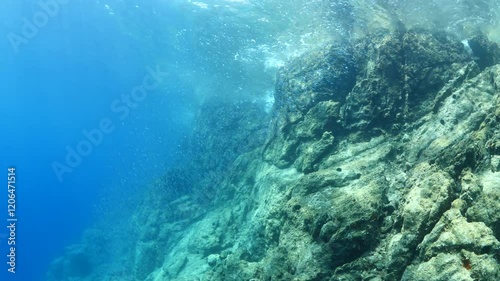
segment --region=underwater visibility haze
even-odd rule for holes
[[[0,93],[2,188],[0,239],[0,280],[27,281],[95,281],[294,280],[299,281],[382,280],[469,280],[500,281],[500,18],[499,0],[394,1],[390,0],[127,0],[4,0],[0,12]]]

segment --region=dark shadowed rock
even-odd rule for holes
[[[483,34],[478,34],[468,40],[468,44],[470,47],[474,56],[476,57],[476,61],[480,69],[483,70],[487,67],[494,65],[500,62],[500,48],[498,44],[494,42],[489,41],[487,37]]]

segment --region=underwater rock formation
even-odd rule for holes
[[[500,280],[500,66],[497,60],[498,46],[485,38],[471,39],[473,53],[481,49],[481,54],[468,54],[460,40],[448,34],[421,30],[403,30],[389,34],[378,33],[347,46],[331,46],[300,57],[281,70],[277,79],[275,108],[268,139],[265,144],[236,158],[214,193],[212,205],[202,214],[190,194],[170,203],[162,202],[154,193],[144,201],[139,212],[141,239],[129,253],[129,258],[134,264],[128,278],[99,280],[305,280],[325,281],[356,280],[385,281]],[[51,271],[62,270],[58,261]],[[208,151],[206,157],[218,157]],[[94,280],[84,276],[77,280]]]

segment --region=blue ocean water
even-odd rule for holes
[[[188,110],[192,103],[190,88],[180,84],[168,68],[176,54],[169,52],[168,44],[157,32],[176,21],[175,14],[169,14],[168,3],[133,1],[107,1],[116,10],[112,11],[99,1],[4,1],[0,13],[2,38],[0,48],[0,93],[1,97],[0,110],[1,125],[0,158],[2,177],[0,248],[0,280],[43,280],[50,262],[63,253],[64,247],[79,240],[83,230],[116,204],[137,197],[150,179],[160,174],[164,168],[175,161],[175,149],[190,124]],[[16,247],[15,274],[8,273],[7,216],[7,171],[9,167],[16,167]],[[134,87],[143,85],[144,77],[158,71],[164,81],[140,96],[140,101],[128,106],[121,95],[130,95]],[[42,15],[38,27],[27,38],[22,34],[26,19],[33,21],[37,13],[51,10],[54,14],[44,19]],[[103,119],[108,128],[113,127],[112,132],[96,134],[92,144],[84,132],[100,130]],[[67,156],[79,148],[86,155],[68,165]],[[154,3],[162,17],[152,18],[149,12]],[[121,197],[110,201],[104,197],[113,193]],[[14,38],[12,34],[26,38],[21,43]],[[54,165],[55,161],[63,166],[59,172]],[[147,30],[140,30],[141,25],[153,26]],[[129,15],[128,19],[121,18],[116,14]],[[40,3],[48,5],[48,10],[44,10]],[[165,44],[165,48],[158,48],[158,44]]]
[[[3,0],[0,11],[0,165],[0,280],[43,281],[51,262],[63,255],[65,247],[79,242],[84,231],[117,210],[124,217],[131,213],[153,180],[162,176],[166,169],[182,158],[178,149],[190,132],[201,103],[211,98],[254,102],[270,109],[273,105],[273,90],[276,71],[289,59],[320,46],[349,39],[354,25],[362,32],[366,19],[352,19],[354,12],[363,14],[366,7],[355,10],[348,1],[334,0],[315,1],[305,0],[284,1],[216,0],[204,1],[172,0]],[[422,14],[434,14],[433,24],[464,35],[468,26],[489,21],[488,17],[477,17],[471,12],[485,10],[479,5],[468,6],[468,1],[438,1],[429,0],[412,3],[405,1],[365,1],[389,7],[397,5],[409,19],[420,19]],[[7,177],[9,168],[15,168],[16,231],[9,231],[8,193]],[[9,235],[15,235],[15,257],[10,256]],[[442,11],[446,11],[450,17],[441,17]],[[6,262],[15,258],[15,265]],[[15,266],[16,274],[8,272]],[[465,19],[464,11],[471,16]]]

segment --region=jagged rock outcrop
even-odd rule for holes
[[[212,259],[205,278],[212,280],[498,280],[500,247],[498,228],[499,188],[494,188],[500,181],[497,145],[500,65],[482,69],[467,52],[462,43],[451,35],[420,30],[411,30],[395,34],[379,34],[339,51],[339,47],[332,47],[303,56],[281,71],[278,78],[276,115],[273,121],[272,133],[262,151],[263,162],[253,154],[242,156],[234,167],[234,174],[226,183],[232,190],[220,196],[229,202],[221,210],[231,214],[230,228],[216,222],[222,248],[209,253]],[[214,213],[207,221],[221,219]],[[344,77],[350,75],[356,70],[355,80]],[[327,87],[338,81],[343,81],[334,87]]]
[[[140,215],[149,216],[141,233],[155,252],[154,264],[140,265],[151,260],[137,255],[139,244],[134,253],[135,275],[128,280],[276,280],[315,281],[366,280],[377,281],[500,280],[500,66],[496,60],[498,46],[484,38],[472,39],[471,49],[482,53],[469,53],[460,40],[446,33],[402,29],[392,33],[377,33],[346,46],[332,46],[304,55],[281,70],[277,78],[276,99],[270,135],[263,146],[238,157],[216,189],[211,207],[202,211],[189,194],[167,205],[156,193],[142,205]]]
[[[425,31],[411,30],[406,32],[386,34],[376,34],[358,42],[353,46],[333,47],[304,56],[280,72],[277,83],[277,106],[278,116],[274,121],[274,134],[268,143],[265,152],[265,157],[279,167],[287,167],[293,164],[298,169],[307,173],[318,168],[313,167],[346,136],[353,137],[370,138],[386,131],[394,134],[402,131],[405,126],[410,126],[436,106],[448,95],[449,91],[438,94],[445,84],[453,78],[456,73],[466,66],[470,59],[462,43],[445,33],[432,33]],[[461,80],[478,73],[473,65],[466,69],[466,73],[457,79]]]

